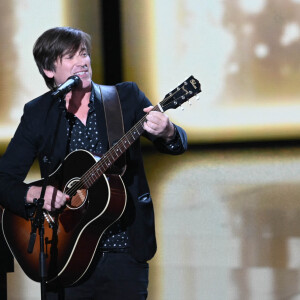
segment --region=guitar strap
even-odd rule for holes
[[[105,117],[109,147],[110,148],[125,134],[124,129],[123,117],[120,102],[119,95],[115,86],[101,85],[97,85],[99,88],[99,92],[96,88],[96,94],[100,93],[101,97],[98,96],[100,100],[102,98],[103,102]],[[113,165],[108,171],[111,173],[122,175],[125,173],[126,167],[126,154],[124,153]]]

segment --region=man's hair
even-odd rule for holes
[[[59,57],[61,60],[63,56],[67,54],[73,55],[82,47],[80,46],[85,46],[89,57],[91,54],[91,39],[90,35],[78,29],[73,28],[69,27],[55,27],[44,32],[37,40],[34,45],[33,50],[33,55],[36,63],[38,67],[39,71],[43,77],[47,86],[52,90],[56,89],[56,84],[53,78],[47,77],[43,70],[55,71],[55,63]]]

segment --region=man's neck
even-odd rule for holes
[[[80,119],[83,124],[86,124],[87,117],[89,109],[89,105],[91,93],[91,91],[87,92],[77,91],[73,91],[66,96],[66,105],[67,111],[73,114],[78,118]]]

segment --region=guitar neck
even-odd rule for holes
[[[144,131],[143,125],[146,120],[147,113],[143,118],[134,125],[125,135],[104,154],[98,162],[93,165],[82,177],[81,180],[84,184],[85,188],[91,187],[96,181],[98,179],[104,174],[106,170],[110,168],[115,161],[140,137]],[[159,105],[156,105],[151,111],[160,111]]]
[[[110,168],[115,161],[139,138],[144,131],[143,125],[146,120],[147,113],[143,118],[134,125],[123,137],[104,154],[100,160],[96,163],[82,176],[81,181],[83,186],[88,189],[90,187],[104,174],[106,170]],[[165,97],[160,103],[153,107],[152,111],[159,111],[164,112],[171,108],[176,108],[201,91],[201,86],[198,80],[191,76],[189,78],[165,96]]]

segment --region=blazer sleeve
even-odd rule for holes
[[[34,137],[36,130],[29,112],[25,104],[24,112],[19,125],[4,154],[0,160],[0,204],[5,208],[22,217],[26,217],[25,202],[25,198],[29,185],[24,182],[28,172],[36,156],[37,149],[35,143],[35,137]]]
[[[173,124],[175,128],[175,134],[172,140],[167,143],[164,139],[156,137],[157,136],[152,135],[145,131],[142,135],[151,141],[152,141],[154,145],[158,151],[163,153],[175,155],[181,154],[187,150],[187,136],[185,130],[179,126],[175,124]],[[132,83],[132,87],[134,91],[136,100],[139,105],[137,110],[137,114],[136,119],[137,121],[141,119],[145,114],[143,111],[143,109],[151,105],[152,105],[148,98],[145,95],[138,87],[136,83]]]

